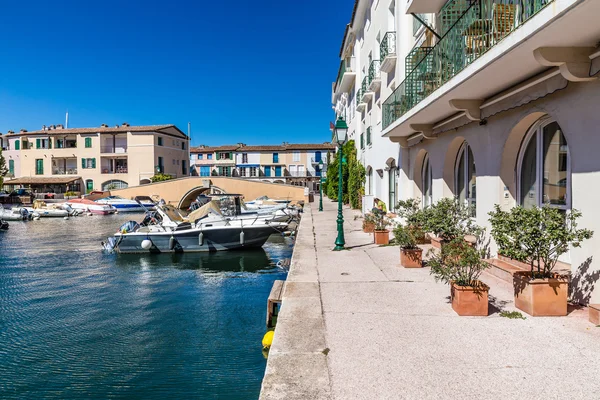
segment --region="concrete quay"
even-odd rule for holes
[[[458,317],[449,304],[450,289],[447,285],[435,282],[428,269],[405,269],[399,265],[399,247],[393,246],[381,247],[373,244],[373,235],[362,233],[361,220],[354,220],[355,211],[344,208],[346,246],[348,251],[334,252],[337,204],[325,199],[323,212],[318,212],[316,202],[305,207],[284,292],[282,306],[261,390],[262,399],[597,399],[600,392],[600,328],[588,322],[586,309],[575,309],[566,317],[529,317],[524,320],[500,317],[500,311],[515,311],[511,285],[487,273],[482,278],[490,287],[490,315],[486,317]]]

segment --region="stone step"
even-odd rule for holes
[[[520,271],[526,271],[528,270],[509,262],[499,259],[493,258],[495,259],[486,259],[483,261],[490,265],[490,268],[486,270],[486,272],[504,281],[511,283],[513,282],[513,273]]]
[[[502,261],[520,268],[523,270],[529,271],[530,267],[528,264],[518,261],[512,259],[508,257],[498,254],[497,258]],[[558,261],[555,266],[553,270],[558,273],[563,274],[570,274],[571,270],[571,265],[563,262]]]

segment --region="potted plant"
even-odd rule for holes
[[[406,200],[400,200],[396,206],[398,216],[404,219],[406,226],[416,235],[415,237],[417,244],[424,244],[429,243],[429,239],[427,238],[423,229],[424,217],[425,213],[421,208],[421,202],[416,199],[408,199]]]
[[[481,233],[481,228],[474,224],[472,217],[472,209],[457,198],[443,198],[433,205],[423,210],[423,227],[425,232],[430,232],[435,236],[431,237],[431,244],[437,248],[441,248],[443,244],[448,243],[459,237],[462,239],[467,235],[479,236]]]
[[[422,249],[418,247],[416,238],[423,234],[415,228],[410,226],[405,226],[398,224],[393,231],[395,239],[395,243],[400,246],[400,262],[403,267],[408,268],[422,268]]]
[[[565,214],[558,209],[547,206],[530,208],[516,207],[508,211],[502,211],[497,204],[490,214],[491,234],[498,246],[499,254],[529,265],[531,271],[515,272],[513,276],[513,284],[516,307],[533,316],[563,316],[567,314],[567,302],[569,278],[553,272],[560,256],[568,251],[570,246],[580,247],[582,241],[591,238],[593,234],[591,230],[577,228],[577,221],[582,215],[578,210],[572,210]]]
[[[443,246],[438,254],[433,254],[428,262],[436,281],[442,281],[451,285],[451,301],[453,310],[460,316],[488,316],[488,299],[489,287],[479,280],[481,273],[490,266],[481,260],[479,250],[465,242],[462,238],[456,238]]]
[[[386,216],[385,212],[374,208],[373,213],[375,224],[374,236],[374,240],[375,244],[384,245],[389,244],[389,231],[387,228],[390,223]]]
[[[364,215],[363,226],[363,232],[368,233],[373,233],[375,229],[375,218],[373,214],[372,213],[368,213]]]

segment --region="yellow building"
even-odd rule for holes
[[[10,132],[3,137],[7,162],[14,166],[14,179],[5,181],[5,185],[16,187],[20,186],[29,187],[38,192],[49,192],[62,193],[66,191],[87,192],[94,190],[108,190],[149,183],[152,176],[159,172],[176,177],[188,176],[188,137],[174,125],[134,126],[125,123],[112,127],[103,124],[100,128],[75,128],[65,129],[60,125],[49,127],[44,126],[42,130],[30,132],[23,130],[17,133]]]

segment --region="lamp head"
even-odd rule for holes
[[[341,146],[347,141],[347,137],[348,127],[344,119],[340,116],[336,122],[334,130],[334,135],[338,145]]]

